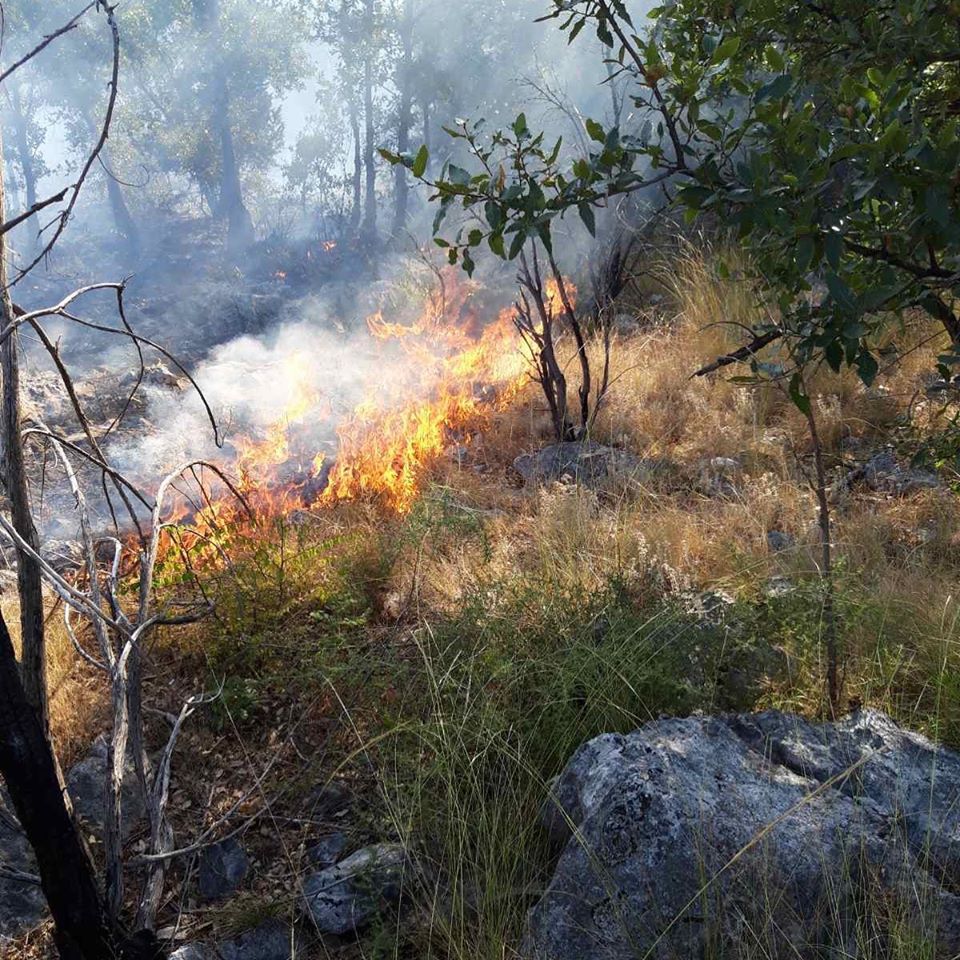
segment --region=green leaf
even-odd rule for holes
[[[712,63],[717,64],[728,60],[736,54],[740,47],[741,41],[739,37],[734,36],[726,39],[715,50],[711,59]]]
[[[606,134],[602,125],[596,121],[588,118],[585,124],[587,132],[591,139],[600,143],[605,143],[606,139]]]
[[[594,210],[589,203],[581,203],[578,207],[579,214],[583,222],[592,236],[596,236],[596,223]]]
[[[429,157],[429,153],[426,145],[421,145],[414,159],[411,167],[411,171],[416,178],[421,178],[425,173]]]
[[[873,384],[879,371],[879,365],[877,360],[870,352],[865,350],[858,356],[857,363],[857,370],[860,378],[864,385],[868,387]]]
[[[508,255],[508,260],[513,260],[518,256],[522,249],[526,238],[524,231],[518,231],[515,235],[510,247]]]
[[[504,242],[504,237],[502,233],[497,232],[489,235],[488,244],[492,252],[502,259],[506,258]]]
[[[792,377],[789,384],[789,394],[790,398],[794,404],[800,411],[806,415],[810,415],[812,408],[810,399],[805,393],[801,374],[797,372]]]
[[[478,246],[482,241],[484,237],[483,231],[479,229],[472,229],[468,235],[468,242],[469,246],[474,247]]]

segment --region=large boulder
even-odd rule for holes
[[[303,894],[307,912],[318,932],[322,934],[344,935],[357,931],[374,919],[383,908],[399,901],[407,859],[405,849],[398,844],[380,843],[361,849],[334,866],[315,872],[304,883]]]
[[[783,957],[861,956],[857,939],[868,931],[877,947],[888,929],[910,930],[918,942],[936,942],[948,956],[960,950],[960,757],[904,730],[880,713],[865,711],[837,723],[814,724],[782,713],[653,721],[631,735],[601,735],[580,748],[552,788],[545,825],[564,847],[550,886],[530,913],[524,955],[535,960],[671,960],[709,955]]]

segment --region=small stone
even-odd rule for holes
[[[306,946],[300,933],[290,924],[277,919],[270,919],[230,940],[216,945],[214,956],[219,960],[295,960],[306,955]],[[206,956],[202,954],[200,960],[206,960]]]
[[[349,788],[342,781],[335,780],[316,786],[307,797],[306,812],[313,820],[323,820],[330,817],[349,806],[352,801],[352,794]]]
[[[310,876],[304,885],[303,892],[306,908],[318,931],[323,934],[345,935],[364,927],[378,915],[385,904],[398,902],[401,894],[403,876],[407,863],[406,851],[398,844],[381,843],[360,850],[336,865],[317,872]]]
[[[250,862],[242,846],[236,838],[230,838],[205,848],[201,851],[199,859],[199,890],[201,898],[208,901],[224,899],[235,893],[249,872]]]
[[[349,843],[347,835],[342,831],[337,831],[316,841],[307,851],[307,857],[313,865],[321,869],[329,867],[337,863],[342,857]]]
[[[218,960],[212,948],[204,944],[192,943],[181,947],[176,950],[169,956],[169,960]]]
[[[764,596],[770,599],[777,599],[788,595],[794,592],[796,587],[792,580],[786,576],[778,575],[768,579],[763,590]]]
[[[786,551],[792,549],[795,545],[795,540],[793,536],[783,531],[777,530],[769,530],[766,536],[767,544],[770,552],[775,553]]]

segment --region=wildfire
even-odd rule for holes
[[[307,359],[293,354],[277,372],[275,382],[284,399],[282,413],[255,437],[244,437],[234,442],[239,488],[259,512],[276,515],[301,507],[326,506],[351,499],[374,498],[399,514],[410,511],[431,468],[454,443],[466,443],[489,423],[491,417],[514,397],[528,377],[530,356],[513,322],[513,308],[506,308],[485,322],[479,286],[451,272],[443,274],[441,292],[429,297],[419,317],[408,323],[387,321],[381,309],[366,320],[375,350],[383,352],[383,370],[403,370],[398,382],[371,383],[369,394],[338,424],[336,456],[304,446],[312,423],[330,417],[330,402],[313,388]],[[553,310],[561,307],[556,285],[547,290]],[[573,284],[566,283],[569,298],[577,296]],[[221,522],[227,518],[222,504],[216,514]]]

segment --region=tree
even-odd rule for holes
[[[550,248],[553,220],[575,210],[592,233],[596,209],[617,195],[658,189],[694,216],[709,212],[733,230],[748,254],[758,292],[774,318],[753,330],[744,349],[717,363],[749,360],[754,376],[786,380],[792,400],[807,416],[816,447],[816,428],[804,373],[822,362],[836,371],[849,364],[869,386],[879,369],[873,343],[891,322],[918,308],[941,322],[954,347],[942,357],[943,373],[960,361],[960,324],[953,301],[960,295],[960,124],[958,113],[960,6],[938,0],[833,0],[815,4],[797,0],[673,0],[651,11],[652,26],[646,30],[634,22],[623,0],[554,0],[550,14],[572,42],[587,28],[614,51],[615,68],[632,79],[631,100],[647,121],[636,136],[591,120],[585,127],[595,146],[588,158],[567,159],[518,117],[512,128],[485,139],[469,124],[453,133],[470,148],[474,170],[448,165],[433,179],[412,154],[390,159],[420,171],[440,205],[436,230],[456,204],[470,212],[480,225],[437,240],[470,271],[476,247],[485,241],[495,255],[513,259],[532,241]],[[831,595],[829,512],[820,496],[826,590]],[[781,360],[773,365],[760,360],[759,349],[780,340]],[[837,707],[836,650],[831,649],[830,696]]]

